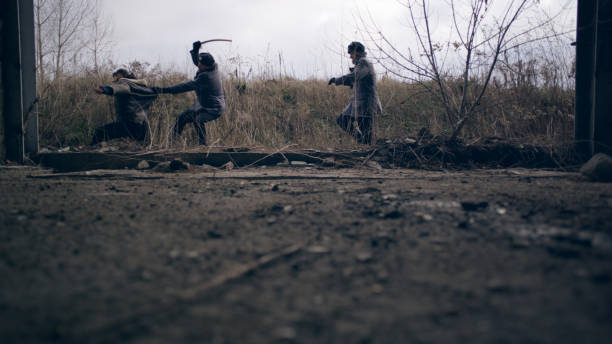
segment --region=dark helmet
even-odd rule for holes
[[[204,52],[199,54],[198,59],[199,62],[206,66],[213,66],[215,63],[215,61],[213,57],[210,53]]]
[[[351,42],[348,47],[348,52],[349,54],[353,52],[359,53],[363,53],[365,52],[365,48],[363,44],[359,42],[355,41],[353,42]]]
[[[114,77],[120,74],[125,78],[135,79],[135,76],[127,70],[123,68],[119,68],[121,69],[117,69],[112,75]]]

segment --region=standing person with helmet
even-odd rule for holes
[[[116,122],[109,123],[95,129],[91,144],[94,145],[100,142],[120,138],[130,138],[139,141],[145,141],[149,136],[149,127],[147,115],[149,111],[151,104],[158,96],[146,85],[146,81],[137,79],[134,75],[125,69],[122,68],[115,71],[112,75],[114,80],[110,85],[100,86],[93,90],[98,94],[105,94],[110,96],[114,96],[115,110],[117,118]]]
[[[328,84],[342,85],[349,86],[353,89],[352,99],[337,119],[337,122],[340,127],[356,138],[357,142],[364,144],[371,144],[372,140],[372,124],[374,115],[382,113],[382,109],[376,86],[376,75],[372,63],[366,57],[365,47],[359,42],[352,42],[348,47],[348,52],[355,67],[350,69],[350,73],[338,78],[331,78]]]
[[[206,130],[205,123],[217,119],[225,112],[226,106],[223,88],[219,68],[212,55],[206,52],[199,53],[202,44],[199,40],[193,43],[193,48],[190,52],[193,63],[197,66],[198,70],[193,80],[165,88],[153,87],[153,90],[158,93],[165,93],[174,94],[195,91],[197,98],[194,104],[188,109],[177,116],[173,130],[173,134],[174,138],[179,138],[186,124],[193,123],[195,129],[198,135],[199,144],[206,145]]]

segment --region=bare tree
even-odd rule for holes
[[[82,31],[91,11],[91,1],[63,0],[53,0],[55,3],[54,24],[52,37],[54,60],[54,69],[55,77],[59,77],[63,73],[65,61],[68,54],[72,54],[72,58],[83,46],[82,36],[79,35]]]
[[[403,0],[399,2],[407,9],[409,29],[415,41],[408,49],[403,49],[384,34],[371,16],[367,18],[359,16],[360,22],[367,39],[374,43],[376,59],[387,72],[403,79],[420,84],[434,97],[438,99],[444,108],[447,121],[453,124],[451,140],[455,140],[467,121],[475,114],[491,80],[501,54],[517,46],[533,40],[536,32],[553,21],[553,17],[537,22],[526,20],[517,25],[522,17],[530,10],[536,10],[539,0],[512,0],[496,3],[503,7],[491,8],[493,1],[479,0],[462,1],[448,0],[448,8],[450,12],[448,30],[439,29],[431,12],[431,3],[425,0]],[[446,37],[439,39],[441,31]]]
[[[60,77],[68,69],[73,69],[79,66],[85,57],[88,67],[92,61],[95,73],[99,72],[102,61],[106,58],[112,45],[110,38],[112,31],[112,23],[104,14],[101,9],[101,4],[99,0],[35,0],[35,22],[37,39],[36,44],[38,77],[42,86],[44,80],[50,76],[54,78]]]
[[[112,32],[111,22],[105,16],[101,9],[99,0],[95,0],[92,11],[87,24],[88,28],[88,37],[85,45],[90,55],[94,65],[94,73],[99,74],[100,72],[100,65],[101,61],[108,57],[108,54],[113,44],[113,43],[110,39]]]
[[[45,63],[46,58],[49,54],[48,34],[47,27],[50,20],[53,14],[53,10],[49,4],[49,0],[36,0],[34,4],[35,20],[36,46],[37,73],[38,77],[38,84],[41,85],[44,83],[46,75],[45,72]]]

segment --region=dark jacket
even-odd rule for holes
[[[126,78],[122,78],[106,86],[101,86],[104,93],[108,95],[113,95],[115,100],[115,111],[119,122],[127,123],[142,124],[147,121],[147,117],[151,104],[157,97],[156,93],[146,86],[146,81]]]
[[[193,80],[168,87],[159,89],[160,93],[168,93],[173,94],[191,91],[195,91],[197,96],[197,100],[194,104],[191,109],[195,111],[203,110],[211,114],[220,115],[225,112],[226,106],[220,72],[216,62],[212,70],[198,71]]]
[[[361,57],[357,62],[354,68],[351,68],[351,73],[335,79],[335,84],[349,86],[353,89],[353,93],[349,103],[342,112],[342,116],[361,117],[371,117],[376,114],[380,114],[382,110],[381,104],[378,95],[376,85],[376,75],[373,65],[365,57]]]

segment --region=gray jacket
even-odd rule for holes
[[[124,123],[128,123],[141,124],[147,121],[147,115],[153,101],[157,98],[157,94],[147,87],[145,80],[141,80],[122,78],[110,85],[101,87],[105,94],[114,96],[115,104],[115,109],[118,121]]]
[[[226,106],[220,72],[216,62],[212,70],[204,71],[198,71],[193,80],[168,87],[159,89],[160,93],[168,93],[173,94],[191,91],[195,91],[197,96],[197,100],[190,110],[197,111],[203,110],[211,114],[218,116],[225,112]]]
[[[359,117],[371,117],[382,112],[381,104],[378,95],[376,85],[376,75],[373,65],[365,57],[361,57],[357,62],[354,68],[351,68],[351,73],[335,79],[335,84],[349,86],[354,90],[350,101],[341,114],[342,116]]]

